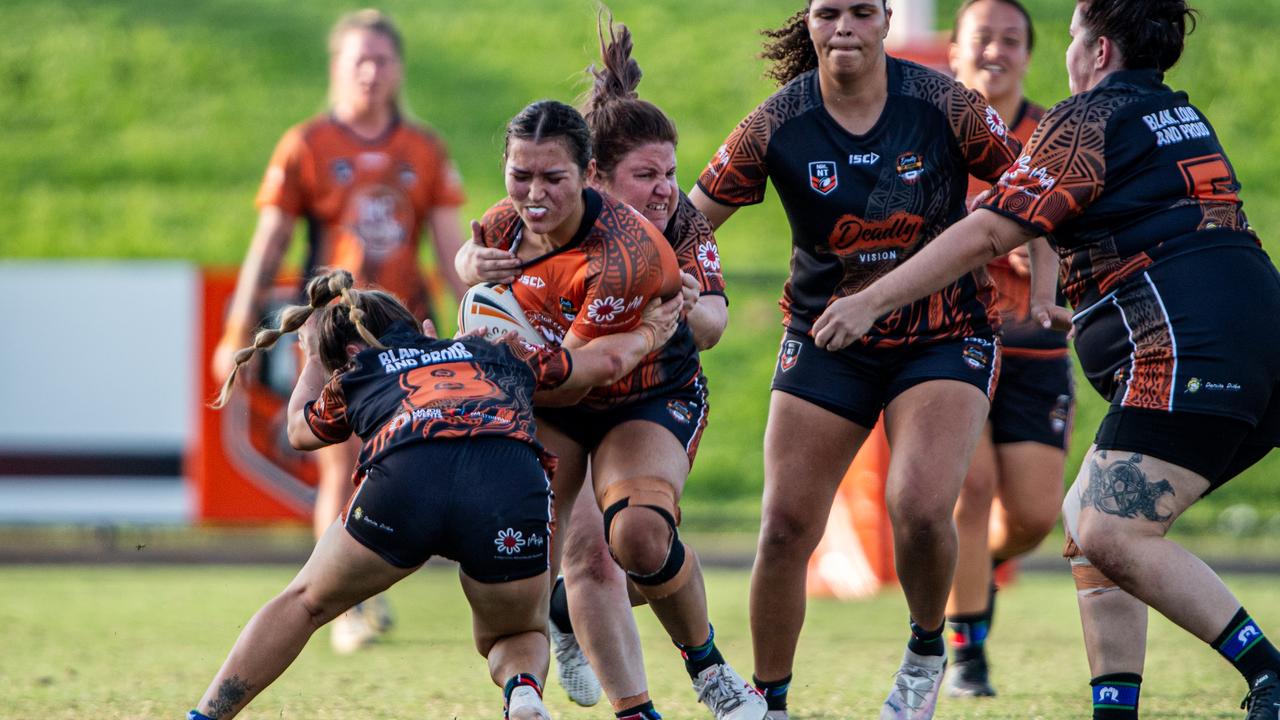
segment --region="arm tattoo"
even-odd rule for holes
[[[1091,506],[1104,513],[1126,518],[1135,518],[1141,516],[1150,521],[1166,521],[1173,513],[1160,513],[1155,506],[1162,496],[1176,494],[1168,480],[1149,481],[1139,465],[1144,457],[1136,453],[1127,459],[1117,460],[1104,468],[1097,459],[1106,460],[1106,451],[1096,453],[1096,458],[1090,461],[1089,484],[1081,499],[1082,507]]]
[[[211,702],[209,716],[215,720],[225,716],[229,716],[244,699],[248,692],[250,686],[237,675],[233,675],[220,685],[216,696]]]

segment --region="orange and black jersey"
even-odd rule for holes
[[[364,441],[355,477],[358,483],[369,464],[402,447],[420,442],[483,436],[507,437],[532,445],[550,471],[555,458],[537,442],[532,403],[533,391],[558,387],[569,377],[572,367],[568,350],[550,347],[536,347],[513,339],[496,345],[478,338],[430,339],[403,323],[396,323],[380,340],[386,349],[367,349],[357,354],[349,367],[334,374],[318,399],[307,404],[304,411],[308,425],[317,438],[330,443],[343,442],[354,433]]]
[[[681,270],[692,275],[698,279],[701,295],[716,295],[725,296],[725,284],[721,268],[719,249],[711,224],[692,203],[684,192],[680,192],[676,210],[670,219],[663,233],[675,252]]]
[[[652,298],[668,298],[680,291],[679,267],[674,250],[662,233],[633,208],[604,194],[586,188],[583,196],[586,208],[579,230],[567,244],[524,264],[512,291],[529,321],[550,342],[559,345],[570,332],[585,340],[634,329],[640,322],[643,309]],[[686,385],[699,374],[699,366],[690,331],[682,322],[675,336],[663,347],[646,357],[634,371],[612,386],[593,389],[583,402],[589,406],[608,407],[638,400]],[[525,226],[508,198],[489,209],[482,220],[482,244],[515,252],[521,240]],[[685,345],[689,350],[672,350]]]
[[[1010,263],[1006,254],[987,264],[986,270],[996,289],[995,305],[1000,315],[1002,348],[1006,355],[1021,349],[1040,350],[1061,350],[1065,356],[1067,343],[1066,332],[1047,329],[1030,318],[1030,278],[1016,271]],[[1011,120],[1009,126],[1010,133],[1025,146],[1045,114],[1045,108],[1024,99],[1019,108],[1017,117]],[[972,176],[969,183],[967,204],[972,205],[981,194],[992,189],[993,183]]]
[[[442,142],[425,128],[397,119],[382,137],[367,140],[356,135],[346,126],[327,114],[291,128],[278,143],[256,199],[258,207],[274,206],[296,217],[306,217],[309,242],[307,265],[302,277],[311,277],[316,267],[329,266],[349,269],[360,283],[376,285],[400,297],[415,316],[424,320],[429,313],[429,298],[418,255],[424,220],[435,207],[457,207],[464,202],[458,176]]]
[[[787,327],[805,333],[832,300],[858,292],[906,260],[965,213],[965,193],[969,174],[995,181],[1017,156],[1018,147],[998,115],[979,95],[936,71],[891,57],[887,59],[888,98],[878,121],[865,135],[854,135],[838,124],[823,107],[816,70],[805,73],[782,88],[743,120],[710,162],[697,183],[704,193],[721,204],[739,206],[761,202],[770,180],[779,194],[792,230],[791,274],[781,302]],[[985,299],[989,292],[984,276],[966,276],[946,289],[882,317],[860,343],[885,346],[974,335],[990,324]]]
[[[998,181],[997,192],[982,205],[1048,237],[1062,257],[1062,288],[1079,313],[1107,297],[1125,279],[1167,257],[1208,248],[1238,245],[1260,247],[1242,210],[1237,177],[1206,117],[1187,99],[1187,95],[1164,86],[1162,73],[1154,70],[1116,71],[1092,90],[1072,97],[1049,110],[1017,163]]]

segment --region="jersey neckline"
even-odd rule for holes
[[[807,90],[816,103],[821,119],[843,136],[856,142],[865,142],[882,133],[887,123],[890,102],[894,96],[898,94],[901,81],[901,72],[898,59],[885,53],[886,69],[886,95],[885,104],[875,122],[867,132],[858,134],[847,129],[832,115],[826,106],[821,93],[819,70],[815,69],[810,77]]]
[[[590,233],[602,211],[603,201],[601,194],[592,188],[586,187],[582,192],[585,208],[579,227],[569,242],[542,255],[529,260],[520,264],[517,269],[524,269],[543,261],[580,246]],[[525,228],[521,219],[519,229],[511,248],[511,253],[516,253],[523,236]]]

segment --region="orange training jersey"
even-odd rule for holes
[[[464,201],[458,177],[442,142],[427,129],[398,119],[382,137],[368,141],[327,114],[290,129],[277,145],[256,200],[258,207],[274,206],[296,217],[306,217],[310,244],[304,278],[320,266],[340,267],[351,271],[359,283],[376,285],[400,297],[416,317],[424,318],[430,313],[427,289],[418,256],[423,223],[433,208],[460,206]]]
[[[986,266],[988,274],[996,286],[996,306],[1001,318],[1002,347],[1008,353],[1011,349],[1015,355],[1020,349],[1061,351],[1065,356],[1067,343],[1065,332],[1045,329],[1030,319],[1030,278],[1016,271],[1005,255],[994,260]],[[1024,99],[1016,116],[1010,124],[1010,133],[1025,146],[1028,142],[1045,113],[1045,109]],[[971,205],[980,194],[991,189],[993,184],[970,175],[967,204]]]
[[[638,325],[645,305],[654,297],[668,298],[680,291],[679,267],[674,251],[664,235],[632,207],[589,188],[583,192],[586,210],[579,230],[569,243],[524,265],[513,291],[527,318],[548,341],[559,345],[570,332],[586,341],[609,334],[630,331]],[[682,360],[678,367],[665,367],[654,362],[664,349],[659,349],[627,376],[611,387],[594,389],[584,402],[594,405],[611,405],[629,402],[686,384],[699,372],[696,352]],[[482,244],[512,251],[516,250],[525,226],[508,198],[488,210],[482,221]]]

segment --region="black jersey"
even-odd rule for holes
[[[786,210],[792,233],[791,273],[781,303],[787,328],[806,333],[832,300],[858,292],[903,262],[965,214],[966,185],[971,174],[994,182],[1014,160],[1020,147],[996,112],[977,94],[942,74],[919,65],[889,57],[887,61],[888,97],[880,118],[868,133],[856,136],[839,125],[823,106],[816,70],[805,73],[788,83],[741,122],[703,172],[697,184],[707,196],[724,205],[741,206],[762,201],[767,180],[771,180]],[[944,290],[881,317],[861,343],[887,346],[976,335],[988,326],[989,283],[982,274],[967,275]]]
[[[564,383],[572,371],[569,352],[558,347],[536,347],[513,339],[494,345],[480,338],[430,339],[403,323],[396,323],[380,340],[386,349],[367,349],[357,354],[348,368],[333,375],[318,400],[306,404],[305,417],[315,436],[329,443],[343,442],[354,433],[364,441],[355,477],[358,483],[367,467],[390,451],[423,441],[483,436],[512,438],[533,446],[549,470],[554,459],[536,440],[531,394],[538,389],[552,389]]]
[[[1260,246],[1243,213],[1237,178],[1210,123],[1185,95],[1163,85],[1163,74],[1152,69],[1114,72],[1095,88],[1066,100],[1048,111],[1016,164],[998,182],[995,194],[982,205],[1048,236],[1062,258],[1062,289],[1080,313],[1109,295],[1125,279],[1163,259],[1190,251],[1232,245]]]

